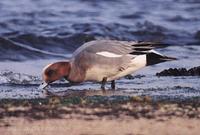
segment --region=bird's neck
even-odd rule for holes
[[[77,66],[73,64],[72,63],[69,71],[69,74],[67,78],[67,80],[71,82],[78,83],[83,82],[85,78],[85,70],[83,69],[81,69]]]

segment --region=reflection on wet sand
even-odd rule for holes
[[[123,92],[124,91],[118,90],[99,90],[101,89],[97,90],[75,90],[69,89],[64,91],[54,92],[46,91],[45,95],[50,96],[56,96],[69,98],[72,97],[81,97],[96,96],[109,96],[107,97],[111,96],[122,95],[123,93],[123,96],[128,96],[129,95],[124,95]]]

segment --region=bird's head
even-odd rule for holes
[[[49,85],[47,84],[49,84],[57,80],[59,80],[64,77],[67,78],[69,74],[70,70],[70,63],[68,61],[64,61],[62,62],[58,62],[47,65],[43,70],[42,76],[43,82],[40,86],[40,87],[38,88],[43,89]]]

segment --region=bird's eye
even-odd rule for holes
[[[48,70],[47,72],[46,70],[46,75],[50,77],[54,75],[56,73],[55,70]]]

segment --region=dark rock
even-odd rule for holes
[[[188,70],[189,75],[194,76],[200,76],[200,65],[199,67],[195,67]]]
[[[200,76],[200,66],[196,67],[194,67],[187,70],[186,68],[172,68],[166,69],[158,73],[156,73],[156,76]]]

